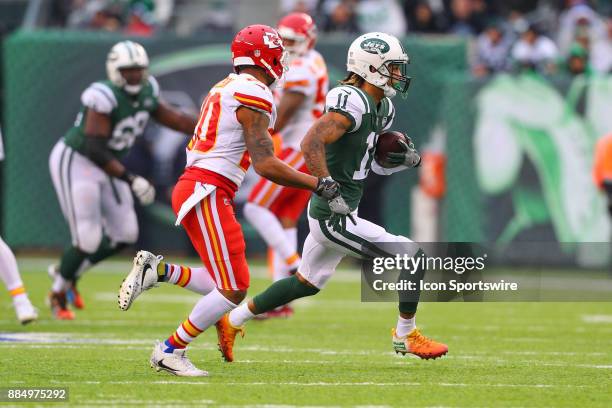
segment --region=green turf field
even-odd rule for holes
[[[393,355],[390,343],[390,329],[396,321],[395,305],[388,303],[359,303],[359,282],[355,274],[340,270],[326,289],[315,297],[295,303],[296,314],[292,319],[249,323],[245,339],[237,339],[234,364],[223,363],[216,348],[214,331],[204,333],[193,345],[189,355],[197,366],[210,372],[210,378],[184,379],[153,371],[147,364],[154,340],[166,338],[187,315],[198,296],[181,288],[167,285],[143,294],[128,312],[119,312],[116,302],[117,289],[130,266],[130,260],[107,262],[87,274],[80,286],[86,300],[86,309],[77,313],[77,320],[70,322],[51,321],[43,300],[50,284],[46,271],[47,260],[19,258],[22,273],[32,299],[41,311],[41,320],[27,327],[16,325],[7,295],[1,296],[0,345],[0,387],[68,387],[72,404],[83,406],[271,406],[304,406],[491,407],[612,407],[612,303],[423,303],[416,321],[424,333],[448,344],[450,353],[441,359],[428,361]],[[255,268],[251,294],[255,294],[268,284],[261,267]]]

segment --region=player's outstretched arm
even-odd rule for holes
[[[325,145],[332,143],[337,140],[349,130],[352,124],[350,120],[344,115],[334,112],[328,112],[318,119],[309,130],[303,139],[301,145],[307,167],[312,174],[317,177],[329,177],[330,175],[327,167],[325,153]]]
[[[197,124],[197,117],[174,108],[163,100],[160,100],[157,108],[153,114],[153,117],[161,124],[172,129],[191,136],[192,135]]]
[[[278,114],[277,118],[275,122],[274,133],[281,132],[286,125],[304,102],[306,98],[306,95],[300,92],[285,91],[281,98],[278,110]]]
[[[237,108],[236,115],[237,119],[243,128],[245,141],[251,160],[255,170],[259,175],[272,181],[278,184],[306,189],[316,191],[319,183],[317,178],[298,171],[289,166],[274,156],[273,143],[268,131],[269,119],[265,114],[243,106]]]
[[[100,167],[108,174],[112,176],[123,180],[129,183],[135,195],[142,205],[147,205],[153,202],[155,195],[155,188],[143,177],[131,174],[123,165],[112,153],[109,149],[107,144],[111,131],[111,120],[109,115],[97,112],[91,109],[87,111],[84,131],[86,136],[85,140],[84,153],[89,159]]]

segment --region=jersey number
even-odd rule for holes
[[[367,147],[364,155],[361,161],[359,170],[354,171],[353,178],[355,180],[362,180],[366,178],[369,172],[374,155],[376,138],[376,133],[371,132],[367,139]]]
[[[220,119],[221,107],[220,101],[221,97],[221,93],[211,93],[206,97],[201,110],[199,120],[196,126],[194,134],[188,146],[188,150],[195,150],[204,153],[213,148],[215,144],[217,136],[217,130]]]
[[[344,110],[346,109],[347,102],[348,100],[349,94],[345,93],[339,93],[338,96],[337,104],[335,107],[335,109]]]
[[[137,137],[142,135],[149,118],[149,112],[145,111],[140,111],[132,116],[126,117],[115,125],[113,133],[108,145],[113,150],[123,150],[131,147]]]

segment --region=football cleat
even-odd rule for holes
[[[59,292],[57,293],[51,292],[48,299],[51,310],[52,315],[55,319],[60,320],[73,320],[75,317],[74,312],[69,309],[67,305],[66,296],[65,292]]]
[[[215,325],[218,337],[218,346],[223,358],[226,362],[234,362],[233,349],[235,339],[237,334],[240,333],[241,337],[244,337],[244,327],[237,328],[231,325],[229,321],[229,315],[225,314]]]
[[[172,352],[164,352],[164,343],[157,342],[152,353],[150,360],[151,367],[158,371],[165,371],[176,376],[191,377],[209,376],[208,372],[200,369],[196,368],[186,356],[186,349],[176,349]]]
[[[144,291],[156,286],[158,281],[157,267],[159,263],[163,258],[162,256],[157,256],[147,251],[139,251],[133,261],[133,268],[121,284],[118,298],[119,308],[124,311],[128,310],[135,299]]]
[[[289,305],[283,305],[272,310],[255,316],[254,319],[257,320],[264,320],[276,318],[288,318],[294,315],[294,309]]]
[[[423,359],[435,359],[444,355],[448,352],[448,346],[442,343],[440,343],[423,336],[417,328],[413,329],[409,334],[403,337],[397,337],[395,327],[392,330],[392,342],[395,352],[404,355],[407,353],[413,354]]]
[[[18,321],[24,325],[37,320],[38,316],[38,312],[36,308],[32,305],[30,301],[27,297],[23,297],[13,302]]]
[[[76,308],[80,310],[84,309],[84,301],[80,293],[77,289],[76,286],[76,282],[71,282],[66,292],[68,302],[70,303]]]
[[[75,308],[80,309],[84,309],[84,301],[81,295],[78,291],[76,285],[76,281],[71,281],[66,292],[66,296],[68,303],[72,304]],[[48,274],[50,278],[54,281],[59,274],[59,265],[55,264],[48,265]]]

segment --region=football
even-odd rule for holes
[[[381,167],[385,168],[389,168],[394,167],[387,162],[387,154],[391,152],[403,152],[404,149],[399,142],[399,140],[405,140],[406,136],[402,133],[398,131],[388,131],[379,135],[376,145],[375,156],[375,160]]]

